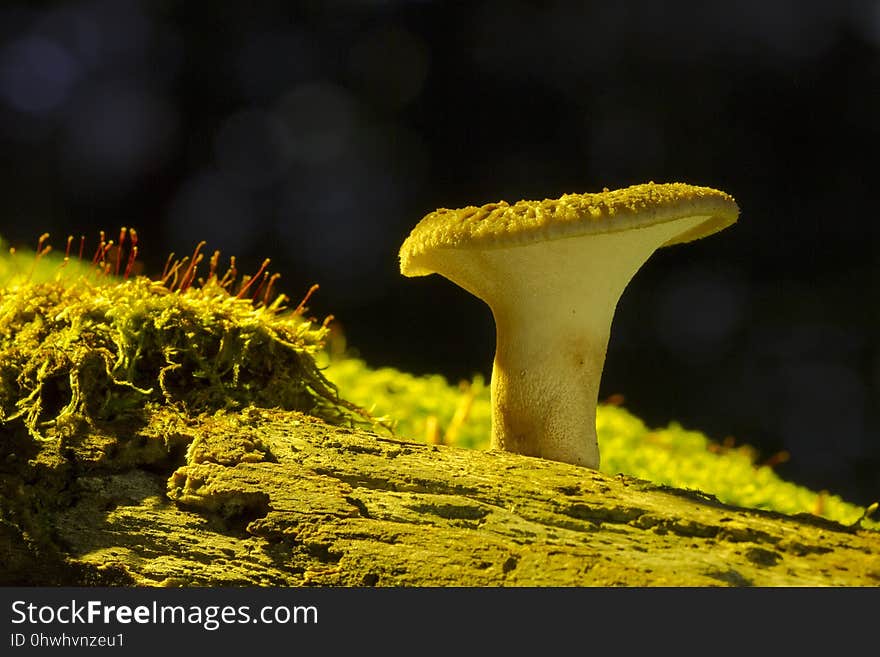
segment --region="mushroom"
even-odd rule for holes
[[[425,216],[400,247],[400,273],[409,277],[439,273],[489,304],[496,323],[496,349],[491,380],[492,420],[491,448],[596,468],[600,465],[595,423],[598,392],[614,312],[620,295],[638,269],[658,247],[697,240],[735,223],[740,210],[732,197],[718,190],[679,183],[657,184],[652,182],[618,190],[584,194],[567,194],[556,200],[501,202],[456,210],[440,209]]]

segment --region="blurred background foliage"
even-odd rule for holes
[[[146,272],[159,273],[169,252],[190,253],[199,239],[240,259],[242,269],[253,271],[268,256],[285,292],[297,299],[316,281],[322,288],[309,304],[318,318],[330,313],[366,363],[457,380],[489,377],[495,338],[491,315],[482,303],[438,276],[408,281],[397,273],[397,249],[415,222],[432,209],[611,188],[652,180],[711,185],[733,194],[743,208],[739,224],[713,238],[657,253],[635,278],[617,309],[601,396],[623,395],[625,406],[652,427],[677,421],[721,443],[752,444],[764,458],[788,453],[775,469],[786,478],[868,505],[880,494],[880,261],[880,227],[875,190],[880,133],[880,1],[699,3],[353,0],[259,3],[103,0],[1,4],[0,18],[0,234],[14,245],[34,245],[40,232],[49,231],[57,248],[68,233],[92,235],[124,225],[138,228]]]

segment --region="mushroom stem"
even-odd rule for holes
[[[441,272],[489,304],[496,322],[496,348],[491,385],[493,413],[492,448],[595,468],[599,467],[599,453],[595,422],[598,393],[614,313],[620,296],[635,273],[657,248],[708,219],[703,215],[632,230],[559,239],[540,244],[483,250],[477,257],[458,258],[449,253]]]
[[[493,310],[496,322],[496,350],[491,379],[492,423],[492,448],[595,468],[600,464],[595,422],[597,398],[615,304],[604,301],[585,309],[582,304],[563,309],[555,305],[525,304],[515,312]],[[555,325],[555,331],[536,330],[536,323],[546,328],[550,324]]]

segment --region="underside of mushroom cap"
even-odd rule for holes
[[[663,246],[695,240],[721,230],[737,220],[739,208],[731,196],[719,190],[680,183],[658,184],[651,182],[617,190],[583,194],[566,194],[559,198],[540,201],[522,201],[512,204],[503,201],[480,206],[469,206],[458,210],[440,209],[425,216],[413,230],[400,249],[400,272],[407,276],[419,276],[434,273],[428,262],[422,262],[422,256],[438,249],[483,249],[502,248],[539,241],[561,239],[593,233],[607,233],[640,228],[692,216],[706,216],[706,221],[670,239]]]

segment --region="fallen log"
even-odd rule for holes
[[[330,425],[302,413],[253,408],[191,418],[158,412],[139,425],[70,431],[54,441],[38,441],[23,429],[0,429],[0,552],[2,585],[289,586],[874,586],[880,584],[880,532],[837,523],[806,514],[795,516],[730,506],[700,492],[663,487],[623,475],[611,476],[581,467],[511,454],[418,443]]]

